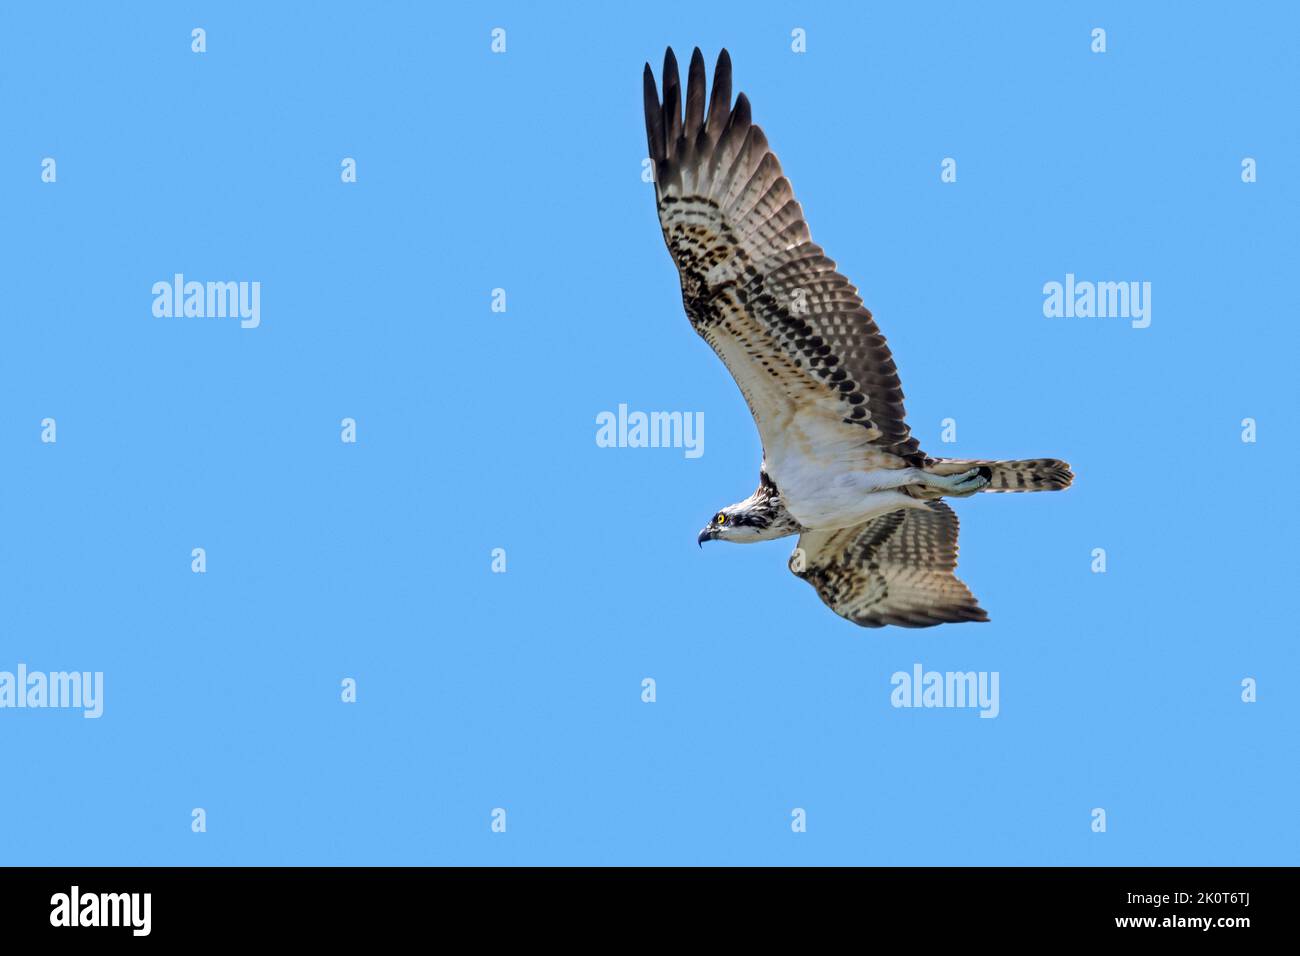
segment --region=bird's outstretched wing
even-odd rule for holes
[[[789,562],[792,572],[813,586],[825,604],[842,617],[862,626],[924,627],[949,622],[989,620],[967,587],[954,574],[957,557],[958,518],[943,501],[930,501],[923,506],[898,510],[849,529],[803,532]]]
[[[750,105],[743,93],[731,102],[731,62],[725,49],[719,56],[706,106],[704,58],[696,48],[689,67],[684,106],[677,64],[671,48],[665,56],[662,106],[650,65],[645,68],[644,91],[647,137],[654,166],[658,212],[666,242],[679,271],[685,308],[693,327],[719,354],[742,390],[762,436],[767,471],[788,495],[798,495],[798,477],[813,462],[819,471],[914,463],[923,457],[904,420],[903,397],[891,352],[856,290],[812,240],[801,209],[761,129],[752,123]],[[881,461],[882,453],[906,460]]]

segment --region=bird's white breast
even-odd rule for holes
[[[903,460],[866,441],[861,427],[838,422],[817,408],[793,413],[780,429],[771,429],[765,448],[765,469],[782,493],[785,506],[806,529],[829,529],[849,527],[891,511],[920,504],[914,497],[888,486],[898,468],[907,466]]]
[[[780,490],[787,510],[807,529],[830,529],[850,527],[883,513],[918,504],[918,500],[898,491],[881,489],[889,483],[890,472],[907,466],[907,462],[872,443],[881,434],[877,428],[844,422],[846,405],[773,346],[767,337],[749,334],[743,325],[725,320],[707,335],[739,383],[756,421],[764,445],[764,469]]]

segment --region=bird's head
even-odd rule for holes
[[[757,535],[761,529],[751,521],[752,515],[748,514],[740,505],[732,505],[717,512],[706,526],[702,529],[697,538],[697,542],[701,548],[705,541],[720,540],[738,542],[758,540]]]
[[[748,498],[738,503],[727,506],[718,511],[698,535],[697,542],[701,547],[705,541],[722,540],[738,543],[748,543],[778,538],[803,531],[798,523],[784,507],[780,493],[765,472],[760,472],[760,487]]]
[[[795,532],[797,526],[789,516],[766,500],[758,501],[750,500],[726,507],[716,513],[710,521],[699,533],[696,541],[701,547],[705,541],[719,540],[737,543],[749,543],[778,538]]]

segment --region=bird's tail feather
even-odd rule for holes
[[[991,473],[989,484],[980,490],[984,492],[1023,492],[1061,490],[1070,486],[1074,476],[1067,462],[1056,459],[997,460],[936,459],[926,464],[926,470],[938,475],[958,474],[973,468],[987,468]]]

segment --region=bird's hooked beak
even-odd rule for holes
[[[715,532],[712,526],[706,526],[699,534],[697,538],[697,545],[702,548],[703,543],[706,541],[713,540],[715,536]]]

